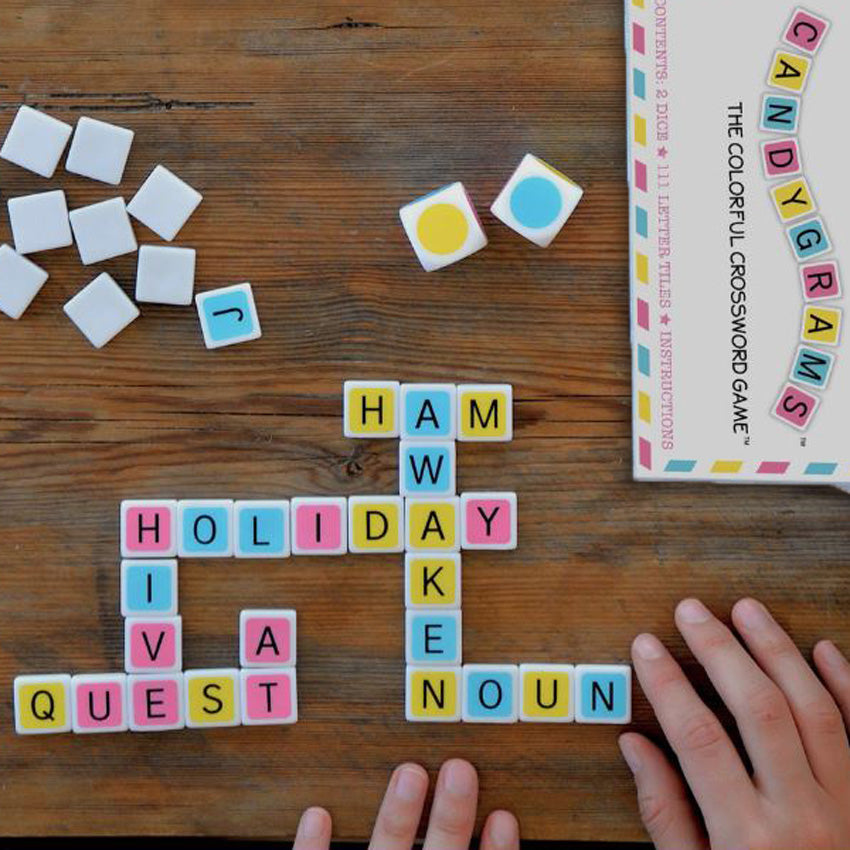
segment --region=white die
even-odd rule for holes
[[[123,198],[118,197],[74,210],[69,215],[81,260],[86,265],[97,263],[118,256],[136,251],[137,243]]]
[[[78,120],[65,167],[69,172],[113,185],[118,185],[121,181],[134,137],[134,131],[84,116]]]
[[[0,250],[0,310],[12,319],[19,319],[48,278],[48,273],[24,257],[18,254],[9,245],[1,245]]]
[[[52,177],[72,131],[72,126],[47,114],[23,105],[18,111],[0,151],[0,157],[46,178]]]
[[[144,245],[139,248],[135,295],[136,301],[175,305],[191,305],[193,296],[196,253],[194,249],[168,246]]]
[[[163,166],[159,164],[145,181],[127,207],[129,214],[167,241],[172,241],[202,200],[202,195]]]
[[[474,207],[462,183],[455,182],[410,203],[400,209],[400,216],[404,229],[425,271],[433,271],[457,262],[485,247],[487,240]]]
[[[531,154],[527,153],[492,205],[491,212],[510,228],[541,247],[547,247],[558,234],[582,198],[583,190],[569,178]]]
[[[64,312],[95,348],[101,348],[139,316],[139,310],[112,278],[107,273],[102,273],[93,280],[64,305]]]
[[[9,217],[16,250],[19,254],[26,254],[66,247],[73,243],[65,195],[60,189],[46,192],[13,198],[8,201]]]

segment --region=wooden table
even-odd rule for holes
[[[470,553],[464,560],[465,658],[481,662],[625,660],[635,632],[654,629],[685,656],[672,625],[672,605],[684,594],[698,594],[724,613],[738,596],[752,592],[771,604],[802,646],[830,634],[848,649],[847,497],[827,489],[636,485],[631,482],[622,0],[513,0],[379,3],[165,0],[138,3],[5,0],[0,15],[0,107],[3,131],[23,100],[70,121],[84,113],[128,126],[138,133],[121,193],[129,197],[155,163],[162,161],[202,191],[206,199],[178,240],[198,249],[198,288],[251,280],[265,333],[261,341],[213,352],[204,349],[194,308],[144,306],[144,316],[103,351],[92,350],[60,311],[63,303],[94,275],[70,249],[41,256],[52,277],[22,321],[0,321],[0,826],[3,833],[180,833],[288,837],[308,803],[329,806],[340,838],[365,838],[391,766],[415,758],[434,770],[448,755],[468,756],[481,770],[483,807],[513,806],[528,838],[627,839],[642,837],[630,779],[617,751],[617,728],[529,725],[500,728],[406,724],[403,719],[402,565],[400,556],[260,561],[185,561],[179,585],[187,667],[235,664],[238,610],[262,604],[298,609],[301,722],[297,726],[138,735],[14,737],[11,680],[17,673],[121,670],[122,622],[118,609],[118,505],[125,497],[265,497],[392,492],[396,486],[396,442],[354,442],[342,438],[341,383],[348,377],[511,382],[515,387],[516,439],[510,444],[463,444],[459,451],[459,487],[516,489],[520,499],[520,548],[514,553]],[[449,180],[463,179],[482,211],[528,149],[564,168],[586,188],[586,198],[553,247],[540,251],[482,213],[492,244],[476,257],[434,276],[421,272],[396,218],[400,204]],[[114,195],[113,189],[60,172],[49,182],[2,162],[0,180],[6,197],[62,185],[72,208]],[[135,256],[104,264],[126,288],[133,282]],[[636,692],[636,727],[655,730],[647,705]]]

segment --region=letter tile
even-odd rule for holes
[[[421,552],[457,552],[460,548],[460,503],[458,497],[445,497],[441,498],[405,498],[406,514],[406,550]]]
[[[121,562],[121,613],[124,617],[175,616],[178,609],[177,581],[178,571],[178,562],[174,559],[152,560],[138,560],[126,559]]]
[[[297,628],[297,615],[295,610],[287,609],[245,609],[240,612],[240,665],[246,668],[292,667],[296,662]]]
[[[616,724],[623,725],[631,722],[631,667],[627,665],[596,665],[580,664],[575,667],[575,684],[576,698],[575,719],[577,723],[596,724]]]
[[[171,617],[129,617],[125,619],[125,670],[130,673],[178,672],[182,666],[182,618],[178,615]]]
[[[183,696],[186,716],[185,721],[188,728],[230,727],[240,725],[242,720],[240,705],[240,683],[239,670],[235,668],[209,669],[186,670],[183,675],[185,691]]]
[[[406,659],[408,664],[422,666],[442,665],[447,666],[460,665],[462,660],[462,624],[461,611],[410,610],[406,612]]]
[[[228,499],[207,499],[203,500],[179,500],[178,505],[178,526],[180,534],[178,542],[178,556],[182,558],[191,557],[232,557],[234,552],[233,539],[233,501]]]
[[[247,558],[287,558],[291,555],[290,536],[290,504],[288,500],[242,500],[234,502],[234,523],[233,528],[236,557]]]
[[[296,497],[291,500],[291,517],[292,521],[291,538],[293,555],[342,555],[348,551],[347,532],[347,501],[345,497]]]
[[[462,533],[461,544],[462,549],[509,550],[517,548],[517,498],[514,492],[471,492],[460,494],[460,508]]]
[[[517,723],[518,716],[519,668],[515,665],[483,664],[468,664],[463,666],[463,705],[462,718],[465,723]]]
[[[66,674],[37,674],[17,676],[14,681],[14,707],[16,732],[21,735],[61,733],[72,731],[72,718],[70,701],[71,693],[71,676]]]
[[[461,605],[461,557],[459,553],[409,553],[405,557],[405,604],[407,608],[459,609]]]
[[[121,501],[120,519],[121,553],[124,558],[141,557],[158,557],[167,558],[177,556],[177,500],[142,500],[125,500]]]
[[[458,441],[498,441],[503,442],[513,440],[513,390],[510,384],[478,385],[458,385],[457,391],[458,409]]]
[[[185,727],[184,693],[183,672],[165,674],[132,674],[128,676],[128,701],[130,730],[136,732],[151,732],[181,729]]]
[[[129,725],[127,703],[127,676],[123,673],[73,675],[71,680],[73,731],[80,734],[120,732],[128,731]]]
[[[456,436],[456,386],[452,384],[414,384],[401,384],[400,396],[401,438],[405,440],[454,440]]]
[[[348,543],[349,551],[362,554],[377,553],[395,553],[404,551],[404,507],[403,498],[396,496],[350,496],[348,500]]]
[[[519,719],[524,722],[545,723],[568,723],[573,721],[575,716],[574,677],[575,667],[569,664],[521,664],[519,668],[521,693]]]
[[[796,429],[803,432],[809,427],[820,402],[819,398],[788,383],[782,390],[773,412],[775,417]]]
[[[428,722],[447,723],[460,722],[462,706],[462,675],[460,666],[446,667],[428,667],[406,666],[406,719],[410,722]]]
[[[395,381],[372,381],[350,380],[344,382],[343,392],[344,398],[344,435],[349,438],[365,439],[370,438],[397,438],[399,434],[399,411],[400,384]]]
[[[399,446],[399,479],[401,495],[406,497],[423,496],[454,496],[456,492],[456,450],[454,441],[409,441],[401,440]]]
[[[298,719],[297,684],[296,670],[293,666],[288,668],[252,669],[244,669],[240,670],[241,688],[242,720],[243,725],[279,725],[296,723]]]

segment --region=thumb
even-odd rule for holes
[[[621,752],[635,779],[640,815],[646,829],[657,850],[708,850],[709,842],[688,795],[683,779],[660,749],[643,736],[635,733],[625,733],[618,739]]]

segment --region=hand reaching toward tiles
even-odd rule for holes
[[[736,603],[731,618],[746,647],[697,600],[684,600],[676,610],[676,625],[734,717],[753,769],[750,773],[715,715],[705,706],[674,659],[655,636],[643,634],[635,639],[632,649],[635,671],[682,769],[677,771],[658,747],[641,735],[629,732],[620,738],[621,750],[635,777],[642,818],[658,850],[700,850],[704,848],[763,848],[791,850],[850,847],[850,748],[846,729],[850,723],[850,664],[833,644],[823,640],[813,649],[817,676],[786,633],[762,604],[747,598]]]
[[[423,850],[468,850],[473,832],[478,802],[478,778],[474,767],[461,759],[452,759],[443,764],[438,777]],[[373,830],[369,850],[410,850],[414,843],[421,818],[429,784],[427,772],[417,764],[403,764],[393,772]],[[331,839],[331,817],[323,808],[311,808],[303,813],[292,850],[329,850]],[[519,850],[519,828],[515,817],[507,811],[494,811],[488,817],[483,828],[480,846],[481,850]]]

